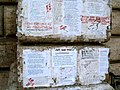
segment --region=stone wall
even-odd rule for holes
[[[16,60],[17,62],[16,47],[16,36],[15,38],[16,30],[16,17],[15,12],[16,10],[17,0],[0,0],[0,90],[23,90],[18,88],[17,87],[17,65]],[[112,32],[112,37],[105,45],[109,46],[111,49],[110,61],[116,61],[120,60],[120,47],[119,49],[120,43],[120,10],[120,0],[112,0],[112,4],[111,2],[113,8],[112,17],[112,29],[111,34]],[[86,90],[94,87],[98,87],[96,86],[88,86]],[[73,90],[72,88],[70,89],[59,89],[62,90]],[[59,90],[55,88],[56,89],[51,88],[50,90]],[[48,90],[49,89],[40,89],[41,90]],[[33,90],[35,90],[34,89],[30,89]],[[36,89],[36,90],[40,90],[38,89]],[[80,87],[83,88],[85,87]],[[108,89],[111,90],[113,89]],[[91,90],[93,90],[92,88]]]

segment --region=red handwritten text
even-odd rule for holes
[[[95,22],[101,23],[102,25],[106,25],[110,24],[110,18],[109,17],[105,17],[93,16],[81,16],[81,19],[82,23],[86,23],[91,22],[93,24]]]
[[[33,86],[34,84],[34,80],[31,78],[30,77],[28,84],[27,82],[26,86]]]

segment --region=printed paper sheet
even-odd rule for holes
[[[67,85],[71,85],[75,84],[75,82],[76,78],[75,80],[77,73],[77,50],[71,47],[72,48],[62,47],[60,48],[56,48],[52,50],[52,62],[53,74],[53,78],[56,80],[55,85],[58,86]]]
[[[80,83],[83,85],[95,84],[100,83],[104,80],[105,80],[106,76],[104,75],[107,74],[108,70],[108,57],[109,49],[107,48],[92,48],[87,47],[80,50],[80,54],[79,69],[78,68]]]
[[[107,48],[99,48],[99,73],[102,74],[108,74],[109,63],[108,60],[109,49]]]
[[[23,31],[26,35],[27,37],[27,35],[34,36],[42,36],[49,35],[53,34],[53,21],[52,17],[53,19],[52,6],[52,0],[27,0],[26,9],[24,5],[23,12],[24,13],[25,13],[24,16],[23,23],[22,26]],[[28,17],[24,17],[25,15],[26,16]],[[23,4],[25,4],[24,2]],[[27,12],[26,14],[25,12]]]
[[[55,32],[57,29],[60,35],[61,33],[64,37],[64,35],[69,36],[74,35],[72,36],[76,35],[80,36],[81,34],[81,25],[80,18],[81,10],[80,8],[82,7],[81,3],[82,5],[82,1],[80,0],[62,0],[60,1],[54,0],[54,24]]]
[[[43,86],[41,85],[45,86],[49,86],[51,81],[50,82],[51,78],[51,74],[50,61],[50,51],[46,50],[47,51],[41,51],[33,50],[25,49],[27,50],[23,50],[23,86],[26,87],[30,87]]]
[[[81,27],[82,27],[81,31],[82,29],[81,34],[82,34],[84,38],[95,39],[107,39],[107,30],[111,29],[110,28],[110,8],[107,3],[108,3],[108,0],[99,0],[101,1],[95,0],[88,0],[84,2],[83,5],[81,17],[81,23],[82,21]]]

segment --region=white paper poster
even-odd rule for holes
[[[78,73],[79,72],[80,83],[83,85],[95,84],[100,83],[98,72],[98,65],[99,53],[97,48],[95,48],[85,47],[85,48],[80,50],[80,54],[79,69]]]
[[[43,85],[46,86],[48,85],[49,87],[51,75],[50,60],[50,52],[49,50],[41,51],[33,50],[25,49],[27,50],[23,50],[23,86],[26,87],[32,87],[39,86]]]
[[[53,34],[53,21],[52,17],[53,19],[52,6],[52,1],[50,0],[28,0],[27,4],[27,8],[25,8],[25,5],[23,9],[25,12],[27,9],[27,12],[24,16],[28,16],[26,18],[24,17],[23,22],[23,30],[26,35],[27,37],[27,35],[38,36],[43,36]]]
[[[67,85],[71,85],[75,84],[77,72],[77,50],[75,48],[69,47],[59,47],[61,48],[56,48],[52,50],[52,62],[53,74],[53,78],[56,80],[55,85],[58,86]]]
[[[107,48],[100,48],[99,51],[99,73],[102,74],[108,74],[108,70],[109,64],[108,59],[109,49]]]
[[[108,73],[108,59],[109,49],[107,48],[98,48],[86,47],[80,50],[79,58],[80,56],[79,67],[78,71],[79,73],[80,84],[84,85],[95,84],[101,83],[104,79],[105,81],[106,76],[104,75]]]
[[[82,34],[84,38],[95,39],[107,39],[107,30],[111,29],[110,28],[110,8],[107,3],[108,3],[108,0],[99,0],[101,1],[95,0],[86,0],[83,4],[84,8],[82,8],[81,21],[82,25],[81,23],[82,30],[81,28],[81,34]]]
[[[76,35],[80,36],[81,34],[81,27],[80,16],[82,12],[82,8],[81,10],[82,6],[82,0],[63,0],[63,24],[60,25],[60,30],[61,30],[63,35],[69,35],[67,36],[74,35],[72,36]]]

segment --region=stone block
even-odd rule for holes
[[[7,5],[9,6],[4,6],[4,32],[5,36],[10,36],[14,35],[15,37],[16,33],[16,5]]]
[[[0,90],[6,90],[8,87],[8,81],[9,75],[9,71],[0,71]]]
[[[43,3],[44,2],[35,1],[37,2],[28,1],[31,3],[27,3],[29,2],[25,0],[20,0],[18,4],[18,26],[17,31],[18,31],[17,35],[20,42],[35,42],[33,43],[41,42],[39,43],[46,42],[52,43],[75,42],[104,42],[109,40],[110,36],[110,25],[111,7],[109,7],[109,0],[91,0],[87,1],[85,0],[63,1],[53,0],[53,2],[50,1],[49,4],[45,4],[48,3],[47,1]],[[39,8],[38,8],[40,4],[42,6]],[[44,11],[41,12],[40,8]],[[47,9],[50,7],[50,10]]]
[[[120,43],[120,38],[116,36],[115,36],[110,39],[111,40],[106,43],[104,44],[107,45],[110,49],[110,60],[120,60],[120,47],[119,49]]]
[[[9,41],[10,42],[5,41],[7,42],[2,42],[0,45],[0,67],[9,67],[15,60],[16,62],[16,49],[17,51],[16,46],[16,42],[12,41],[11,42]],[[13,40],[13,39],[12,38],[12,40]]]
[[[3,12],[4,14],[3,6],[0,6],[0,36],[3,36]]]
[[[112,13],[112,28],[111,33],[113,34],[120,35],[120,11],[118,10],[113,10]]]
[[[120,9],[120,0],[111,0],[112,4],[112,8],[115,9]]]
[[[36,46],[18,46],[18,57],[17,55],[18,61],[18,68],[17,66],[18,71],[19,77],[18,77],[20,85],[21,85],[26,88],[33,87],[55,87],[69,85],[73,85],[75,84],[80,85],[78,84],[84,85],[97,84],[102,83],[106,78],[107,73],[108,75],[108,66],[109,68],[108,59],[109,49],[103,46],[79,46],[71,46],[59,45],[55,46],[45,45],[38,46],[40,45]]]

